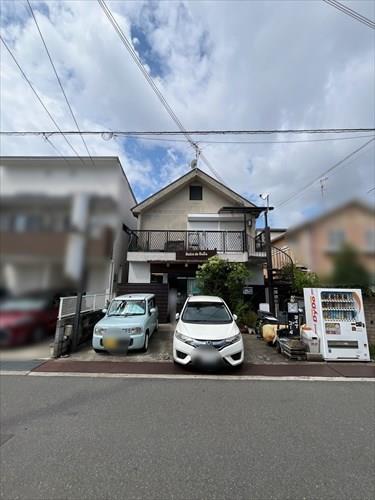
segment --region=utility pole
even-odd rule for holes
[[[268,221],[268,214],[270,209],[269,204],[269,193],[265,193],[259,196],[267,201],[267,205],[265,215],[265,231],[264,229],[265,237],[266,256],[267,270],[267,280],[268,296],[270,311],[273,314],[275,314],[275,303],[273,281],[273,270],[272,255],[271,238],[270,229]]]
[[[71,219],[71,223],[73,230],[69,238],[67,248],[65,266],[65,272],[77,285],[77,295],[71,342],[71,352],[75,351],[79,343],[81,314],[83,296],[86,290],[87,272],[87,249],[88,229],[90,209],[90,196],[85,193],[77,193],[72,200]]]

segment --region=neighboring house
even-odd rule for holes
[[[255,244],[256,228],[256,219],[265,208],[258,207],[199,169],[194,169],[132,208],[132,212],[138,219],[137,229],[134,233],[130,243],[128,255],[129,269],[128,284],[123,291],[155,291],[159,297],[159,305],[163,294],[162,320],[166,320],[168,309],[172,316],[175,307],[179,308],[188,294],[198,292],[195,276],[199,265],[213,255],[235,262],[244,262],[251,271],[250,285],[264,286],[262,267],[265,255]]]
[[[332,270],[333,256],[340,250],[345,243],[349,244],[358,250],[362,261],[368,271],[375,276],[375,209],[358,200],[353,200],[326,213],[314,219],[289,229],[283,234],[273,239],[272,245],[289,252],[296,265],[315,272],[320,275],[328,275]]]
[[[124,225],[130,228],[136,228],[136,221],[130,209],[136,201],[118,157],[93,157],[94,166],[89,158],[27,157],[0,157],[1,195],[0,206],[1,210],[0,221],[1,236],[0,245],[0,287],[16,294],[36,290],[63,288],[76,289],[86,260],[87,271],[86,292],[110,292],[121,278],[126,262],[126,252],[129,236],[124,230]]]
[[[284,234],[287,230],[286,228],[272,228],[271,226],[270,230],[270,234],[271,242],[275,239]],[[264,232],[265,228],[257,228],[256,230],[256,234],[259,235]]]

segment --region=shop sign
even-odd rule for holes
[[[181,261],[187,261],[191,260],[195,261],[200,260],[198,261],[206,260],[211,257],[217,254],[216,250],[204,250],[198,251],[194,250],[192,251],[176,251],[176,260]]]
[[[243,294],[246,295],[253,295],[254,291],[252,286],[246,286],[244,287],[243,288]]]

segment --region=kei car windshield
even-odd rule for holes
[[[217,302],[188,302],[182,316],[182,321],[188,323],[215,324],[220,324],[231,323],[233,320],[227,308],[223,303]]]
[[[111,304],[108,312],[108,316],[140,316],[145,314],[146,310],[146,305],[145,300],[113,300]]]

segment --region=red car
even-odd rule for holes
[[[59,298],[58,294],[37,294],[19,297],[14,297],[3,299],[0,303],[0,347],[20,345],[31,342],[36,342],[54,333],[58,316]]]

